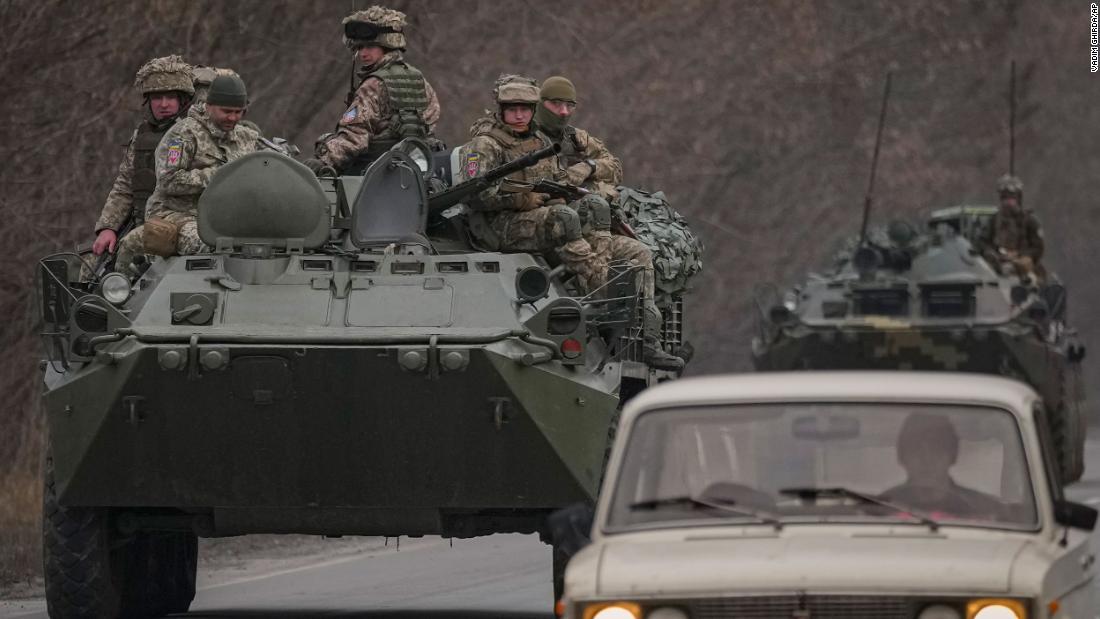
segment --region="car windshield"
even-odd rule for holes
[[[1037,513],[1018,426],[1012,414],[1000,409],[971,406],[794,403],[698,407],[648,412],[638,418],[629,438],[615,489],[607,525],[609,529],[727,523],[866,522],[899,521],[935,527],[948,524],[1028,529],[1036,527]]]

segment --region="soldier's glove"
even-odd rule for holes
[[[581,162],[570,166],[566,169],[569,185],[579,186],[585,183],[594,172],[593,168],[586,162]]]
[[[303,165],[307,167],[316,175],[323,169],[328,165],[318,159],[314,158],[309,158],[302,161]]]
[[[529,192],[527,193],[517,194],[516,206],[516,210],[523,211],[533,210],[545,206],[550,196],[544,193]]]

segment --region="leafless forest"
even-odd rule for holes
[[[1017,167],[1026,184],[1026,202],[1045,221],[1050,263],[1070,286],[1074,321],[1095,353],[1100,351],[1100,290],[1094,240],[1100,233],[1100,212],[1094,202],[1100,159],[1100,77],[1089,72],[1089,4],[1082,0],[750,1],[692,0],[666,1],[396,0],[390,4],[409,13],[409,59],[426,73],[442,100],[441,136],[452,146],[464,140],[468,124],[489,104],[491,83],[500,72],[521,72],[540,78],[561,73],[573,79],[581,93],[577,124],[602,137],[623,160],[629,185],[666,191],[707,243],[706,267],[690,300],[686,327],[698,350],[692,373],[746,370],[753,323],[750,292],[758,282],[788,283],[824,261],[840,240],[857,229],[884,75],[893,70],[895,83],[882,150],[874,218],[918,217],[933,206],[994,201],[994,180],[1007,169],[1009,60],[1019,63]],[[38,467],[43,440],[32,275],[36,257],[92,240],[92,227],[139,113],[140,99],[131,86],[134,71],[149,57],[179,52],[194,63],[236,68],[252,94],[249,116],[270,135],[286,136],[308,152],[316,135],[330,129],[342,111],[351,58],[340,42],[340,18],[369,0],[310,2],[240,0],[236,2],[0,0],[0,78],[6,92],[0,100],[0,241],[9,259],[0,273],[0,314],[7,317],[0,335],[0,584],[37,571]],[[1086,367],[1093,403],[1100,402],[1093,364]]]

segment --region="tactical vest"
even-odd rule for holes
[[[144,222],[146,202],[155,190],[156,185],[155,152],[162,137],[173,124],[173,122],[164,122],[156,125],[144,120],[139,126],[133,144],[133,172],[131,180],[132,206],[131,215],[136,226]]]
[[[392,111],[387,127],[379,134],[371,137],[366,152],[360,154],[345,167],[345,172],[361,173],[372,162],[403,139],[411,137],[424,139],[430,135],[430,128],[424,118],[424,113],[429,103],[426,82],[422,74],[419,70],[403,61],[394,61],[372,72],[363,74],[359,85],[372,77],[381,80],[386,90]]]
[[[548,143],[536,133],[532,131],[529,136],[519,137],[510,132],[499,123],[495,123],[483,133],[498,142],[503,148],[504,159],[501,163],[505,163],[526,154],[547,147]],[[545,159],[533,165],[512,174],[508,178],[515,180],[529,182],[541,179],[555,179],[554,171],[547,164],[549,160]]]

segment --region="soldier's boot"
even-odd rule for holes
[[[576,275],[583,290],[586,294],[590,294],[600,289],[606,282],[608,265],[606,259],[594,251],[587,241],[581,238],[567,242],[559,247],[557,252],[566,268]]]
[[[663,320],[659,309],[652,299],[646,299],[643,308],[643,361],[651,367],[657,369],[678,372],[683,370],[685,365],[684,360],[663,350],[659,335]]]

